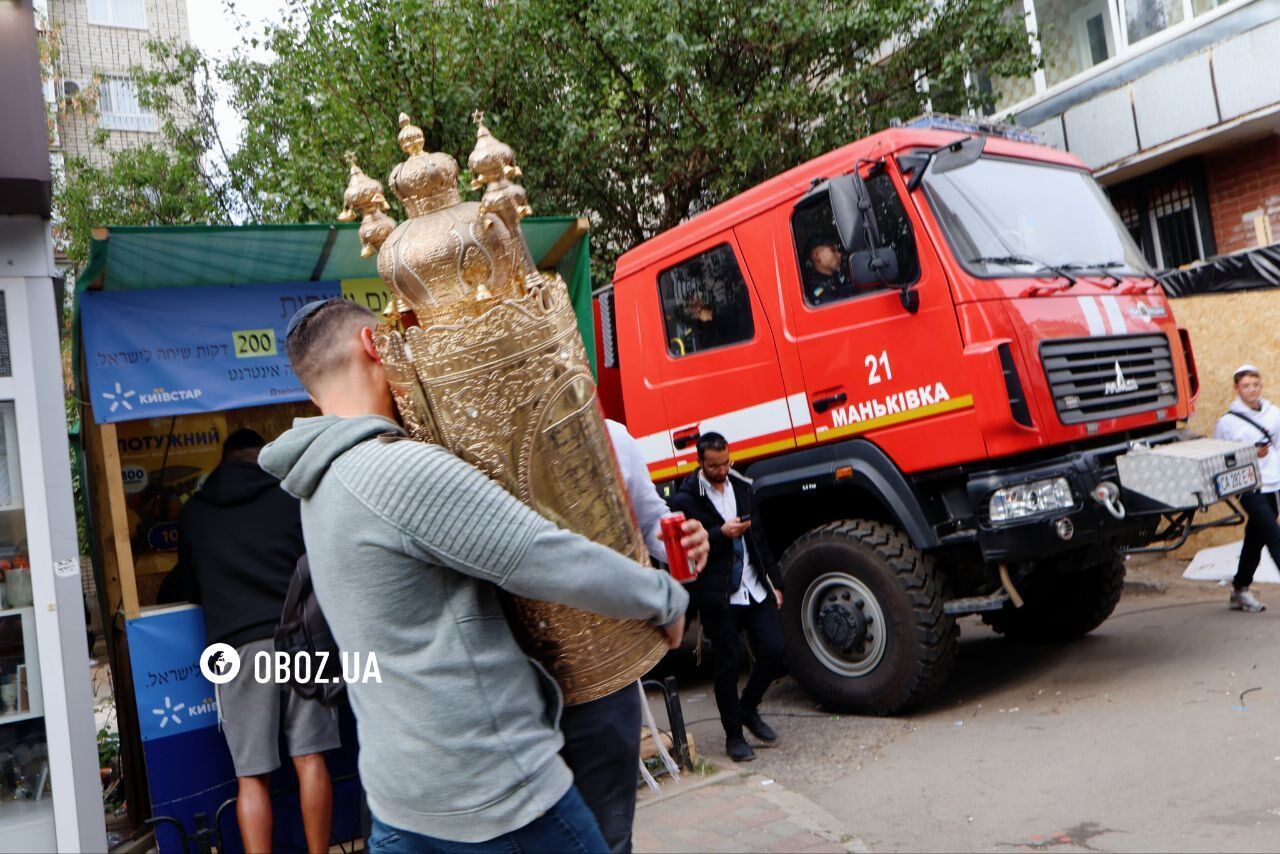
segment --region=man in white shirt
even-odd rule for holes
[[[1277,494],[1280,489],[1280,456],[1272,446],[1280,435],[1280,409],[1262,397],[1262,382],[1259,369],[1251,364],[1244,364],[1235,371],[1233,378],[1238,397],[1229,405],[1228,412],[1218,420],[1214,433],[1215,438],[1241,442],[1253,442],[1258,449],[1258,463],[1261,480],[1259,491],[1240,495],[1240,501],[1248,517],[1243,544],[1229,602],[1230,609],[1261,613],[1266,607],[1249,589],[1265,545],[1276,565],[1280,567],[1280,525],[1277,521],[1280,505]]]
[[[687,585],[691,608],[697,608],[715,657],[715,695],[726,737],[726,752],[735,763],[756,758],[742,731],[744,727],[766,744],[773,744],[778,736],[759,714],[758,707],[768,686],[786,672],[781,625],[778,610],[782,603],[781,577],[770,577],[749,536],[751,501],[749,480],[732,471],[728,444],[721,434],[708,432],[700,437],[697,444],[700,467],[670,499],[671,508],[702,522],[709,534],[711,551],[704,572]],[[740,696],[737,687],[743,652],[742,633],[745,629],[755,664]]]

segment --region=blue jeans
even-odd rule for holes
[[[608,849],[595,818],[583,800],[576,787],[572,788],[547,812],[526,826],[484,842],[470,843],[445,840],[394,828],[383,823],[374,815],[367,851],[382,854],[545,854],[607,854]]]

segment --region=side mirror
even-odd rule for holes
[[[853,253],[865,245],[865,239],[859,193],[853,174],[845,174],[829,181],[828,192],[834,220],[842,246],[847,253]]]
[[[920,304],[919,292],[912,286],[903,286],[900,292],[900,299],[903,306],[908,312],[913,314],[918,312]]]
[[[940,174],[967,166],[975,162],[983,153],[987,137],[982,135],[968,137],[953,144],[940,151],[935,155],[932,166],[933,174]]]
[[[853,252],[849,256],[851,276],[855,284],[862,285],[893,281],[899,274],[899,266],[895,251],[890,247],[878,247],[870,250]]]
[[[855,285],[863,285],[881,282],[891,282],[899,276],[899,266],[895,251],[890,247],[880,247],[870,250],[850,253],[849,260],[851,278]],[[913,314],[919,310],[920,300],[918,291],[911,285],[902,285],[900,289],[900,299],[904,309]]]

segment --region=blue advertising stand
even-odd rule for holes
[[[226,741],[219,727],[215,686],[203,677],[198,661],[205,644],[203,613],[197,605],[181,605],[150,611],[125,623],[153,815],[171,817],[183,825],[189,835],[196,831],[198,814],[203,814],[221,852],[243,851],[233,804],[219,813],[220,808],[237,794],[237,781]],[[341,710],[342,747],[326,756],[334,784],[333,839],[342,842],[361,837],[361,793],[356,772],[357,749],[353,719],[345,702]],[[272,778],[275,851],[306,851],[294,773],[287,760]],[[156,843],[161,854],[184,852],[181,834],[167,822],[156,826]],[[288,756],[287,747],[281,744],[281,758]]]

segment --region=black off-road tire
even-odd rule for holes
[[[1080,571],[1070,572],[1047,570],[1028,579],[1025,590],[1019,589],[1026,602],[1022,608],[1015,609],[1008,605],[1002,610],[984,615],[983,619],[997,632],[1013,640],[1036,642],[1061,643],[1074,640],[1097,628],[1112,614],[1122,595],[1126,566],[1122,555],[1115,556]]]
[[[916,549],[897,526],[875,521],[847,520],[827,524],[804,535],[789,547],[780,559],[786,586],[782,619],[791,673],[806,690],[826,705],[881,716],[906,710],[935,692],[951,673],[956,657],[959,631],[954,619],[943,611],[942,581],[931,558]],[[853,592],[853,601],[870,595],[880,620],[866,628],[884,630],[882,650],[872,666],[870,657],[847,666],[814,616],[825,602],[851,601],[842,591]],[[849,675],[864,666],[868,672]]]

